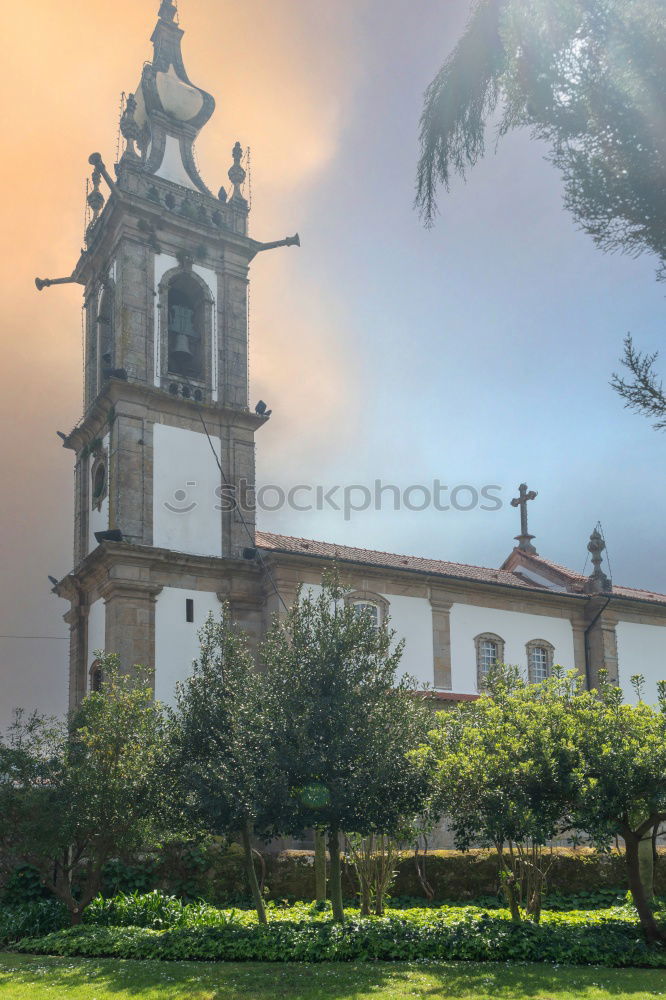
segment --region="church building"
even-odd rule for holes
[[[261,252],[300,244],[297,236],[263,243],[249,237],[241,145],[231,150],[230,187],[213,194],[199,174],[192,147],[214,112],[214,98],[190,81],[183,62],[176,6],[164,0],[152,38],[153,54],[125,106],[121,124],[125,148],[112,173],[99,154],[92,154],[91,216],[85,246],[70,278],[37,280],[38,288],[71,281],[83,285],[85,309],[85,413],[63,443],[75,456],[74,555],[72,571],[53,588],[70,605],[65,617],[70,629],[69,703],[74,706],[100,681],[96,650],[117,652],[124,668],[140,662],[154,669],[155,696],[171,702],[176,682],[186,676],[198,651],[197,630],[225,601],[255,643],[264,635],[272,619],[294,600],[299,584],[319,585],[322,571],[336,561],[353,603],[369,609],[378,622],[388,614],[398,636],[406,639],[403,667],[442,701],[474,698],[494,660],[518,664],[533,681],[545,677],[556,663],[576,670],[593,686],[602,667],[629,695],[631,674],[646,676],[646,697],[655,700],[657,679],[666,678],[666,595],[617,586],[603,573],[603,537],[595,530],[588,544],[593,570],[587,578],[539,556],[527,527],[527,504],[534,495],[523,483],[513,505],[520,509],[521,531],[505,563],[495,569],[343,546],[256,530],[253,512],[232,501],[255,480],[255,438],[271,415],[261,402],[255,407],[249,400],[247,314],[249,265]],[[210,499],[191,508],[188,488]]]

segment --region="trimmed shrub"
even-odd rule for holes
[[[472,908],[448,908],[440,910],[417,910],[382,918],[350,919],[344,926],[325,919],[291,920],[279,915],[265,927],[251,922],[251,914],[228,914],[224,926],[178,927],[167,930],[132,927],[81,926],[21,941],[14,949],[27,953],[73,956],[169,960],[244,961],[282,962],[295,961],[382,961],[430,959],[447,960],[545,962],[581,965],[666,967],[666,947],[647,947],[634,920],[621,911],[605,911],[605,915],[575,914],[554,914],[542,924],[514,924],[504,915],[481,912]]]

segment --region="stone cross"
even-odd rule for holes
[[[537,554],[537,549],[530,543],[535,536],[528,533],[527,502],[535,499],[538,495],[536,491],[532,490],[528,490],[527,484],[523,483],[519,487],[519,496],[511,500],[512,507],[520,507],[521,521],[521,531],[520,535],[515,537],[518,542],[518,548],[526,552],[533,554]]]

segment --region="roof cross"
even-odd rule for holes
[[[521,523],[521,531],[520,535],[515,537],[518,542],[518,548],[523,551],[532,554],[537,554],[537,549],[530,543],[535,536],[528,533],[527,502],[535,499],[538,495],[536,491],[532,490],[528,490],[527,484],[523,483],[519,487],[519,496],[511,500],[512,507],[520,507]]]

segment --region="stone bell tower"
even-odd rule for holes
[[[214,196],[199,175],[192,146],[214,111],[214,98],[191,82],[184,67],[176,6],[164,0],[152,38],[154,58],[144,66],[137,90],[128,98],[120,125],[126,146],[112,178],[99,154],[92,154],[91,220],[85,246],[70,278],[36,281],[39,288],[72,280],[84,286],[85,342],[85,413],[63,444],[75,454],[74,570],[53,589],[70,603],[70,705],[75,705],[99,680],[95,650],[118,653],[124,668],[138,662],[154,667],[156,696],[169,700],[176,681],[187,675],[197,648],[197,629],[226,599],[251,633],[261,630],[264,584],[259,566],[243,556],[254,547],[254,518],[248,504],[238,505],[254,482],[254,435],[268,417],[248,406],[247,288],[249,263],[261,250],[298,243],[298,236],[265,245],[248,237],[248,204],[241,191],[245,177],[240,143],[233,146],[230,186]]]

